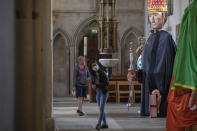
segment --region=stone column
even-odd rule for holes
[[[110,42],[110,22],[108,21],[106,21],[106,36],[104,36],[106,39],[107,40],[106,43],[103,44],[106,44],[106,47],[107,49],[111,49]],[[105,49],[105,48],[104,47],[104,49]]]
[[[144,10],[144,17],[145,15],[144,20],[144,28],[145,26],[144,30],[144,34],[146,38],[148,38],[150,29],[150,25],[148,21],[148,8],[147,10],[148,6],[148,0],[145,0],[144,8],[145,12]]]
[[[18,0],[16,3],[16,43],[17,47],[16,54],[17,52],[16,59],[16,84],[17,88],[16,93],[16,101],[17,105],[16,112],[16,130],[19,131],[33,131],[34,127],[34,116],[32,116],[36,113],[33,113],[33,97],[35,84],[34,69],[34,65],[33,65],[35,60],[33,56],[33,35],[32,8],[32,1],[30,0],[22,1],[24,0]]]
[[[114,20],[115,16],[115,4],[116,0],[112,0],[112,20]]]
[[[17,54],[16,59],[17,63],[16,70],[17,85],[16,100],[17,105],[16,114],[16,130],[21,131],[54,131],[53,120],[51,117],[52,107],[52,87],[51,80],[52,76],[51,74],[52,70],[51,65],[52,65],[51,58],[51,29],[51,0],[18,0],[16,3],[16,26],[16,30]]]
[[[55,129],[54,118],[53,120],[52,113],[52,98],[53,94],[52,89],[52,46],[52,41],[53,35],[51,35],[52,29],[52,21],[51,17],[52,13],[52,4],[51,6],[52,0],[44,0],[44,2],[42,2],[41,8],[44,7],[42,11],[43,13],[42,27],[43,36],[44,40],[42,44],[43,44],[43,55],[42,53],[43,61],[43,75],[44,73],[43,85],[44,89],[43,90],[43,99],[44,105],[43,110],[44,118],[43,116],[45,131],[54,131]]]
[[[117,30],[118,22],[114,20],[113,23],[113,37],[112,35],[113,39],[112,38],[113,41],[113,48],[115,52],[117,49]]]
[[[104,15],[104,0],[101,0],[101,16],[103,19]]]

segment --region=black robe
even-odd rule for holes
[[[142,116],[147,115],[149,115],[149,95],[154,89],[158,89],[159,90],[162,97],[162,98],[159,111],[160,112],[159,116],[166,116],[167,106],[167,99],[171,78],[173,69],[173,65],[176,51],[176,45],[171,35],[167,32],[162,30],[163,31],[157,31],[150,36],[145,47],[143,56],[143,60],[142,83],[141,105],[141,114]]]

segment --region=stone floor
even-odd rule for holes
[[[56,98],[54,99],[53,108],[53,115],[55,119],[56,126],[56,130],[59,131],[95,131],[95,126],[97,122],[98,118],[98,108],[96,103],[93,103],[85,102],[83,108],[84,106],[84,111],[86,114],[85,116],[81,117],[77,115],[76,110],[77,103],[76,102],[76,98],[72,98],[70,97],[68,98]],[[104,129],[107,131],[165,131],[165,118],[158,118],[140,117],[138,114],[140,104],[135,104],[130,107],[129,112],[126,103],[117,104],[113,103],[107,103],[106,108],[107,120],[109,127],[109,129]]]

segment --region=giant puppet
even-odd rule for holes
[[[140,77],[142,78],[142,85],[141,106],[141,115],[144,116],[148,116],[149,114],[149,95],[152,94],[157,94],[161,99],[157,101],[160,101],[158,117],[159,116],[163,117],[166,116],[167,106],[167,98],[170,84],[173,67],[174,59],[176,51],[176,46],[174,41],[172,38],[171,34],[163,30],[162,29],[167,19],[167,1],[165,0],[148,0],[148,12],[149,20],[151,24],[153,31],[154,32],[150,35],[144,48],[143,54],[142,65],[142,72]],[[135,75],[132,70],[129,70],[128,76],[128,80],[132,80],[135,76]]]

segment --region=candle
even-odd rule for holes
[[[84,57],[87,57],[87,43],[88,37],[84,37]]]

